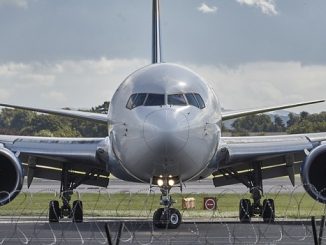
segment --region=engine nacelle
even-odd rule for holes
[[[23,169],[22,165],[19,160],[14,154],[14,153],[9,150],[5,148],[0,148],[0,205],[4,205],[12,201],[20,192],[22,188],[24,175],[23,174]]]
[[[326,145],[320,145],[311,151],[303,163],[301,169],[301,178],[305,189],[309,194],[313,198],[319,202],[326,203]]]

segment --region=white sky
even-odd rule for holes
[[[197,0],[161,0],[163,55],[165,61],[179,63],[190,67],[211,82],[224,108],[235,109],[255,107],[325,98],[326,84],[326,34],[324,27],[326,20],[326,0],[320,0]],[[0,0],[0,102],[7,103],[57,108],[69,106],[75,108],[89,108],[110,99],[118,86],[127,75],[136,69],[149,63],[151,56],[151,0],[99,0],[95,1],[79,0]],[[326,103],[301,108],[310,112],[326,111]]]

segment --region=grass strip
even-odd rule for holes
[[[154,211],[159,208],[160,194],[147,194],[141,193],[137,194],[121,193],[112,194],[108,193],[82,193],[78,196],[75,192],[70,200],[79,199],[83,201],[84,213],[85,216],[112,217],[128,217],[151,218]],[[180,210],[184,217],[189,217],[198,218],[202,217],[209,218],[227,218],[238,217],[239,201],[242,198],[250,198],[249,194],[244,195],[240,194],[219,193],[215,195],[209,194],[172,194],[175,201],[174,207]],[[275,200],[276,214],[276,218],[296,218],[304,219],[313,216],[319,216],[325,214],[325,205],[314,200],[305,193],[296,193],[288,194],[281,193],[267,195],[263,198],[271,198]],[[18,197],[8,204],[0,207],[0,216],[47,216],[48,211],[49,200],[57,200],[61,203],[59,196],[49,193],[21,193]],[[213,211],[203,210],[203,201],[204,197],[217,197],[217,210]],[[195,197],[195,209],[182,210],[182,198]]]

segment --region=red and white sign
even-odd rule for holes
[[[204,199],[204,209],[209,210],[216,210],[216,198],[214,197],[207,197],[205,198]]]

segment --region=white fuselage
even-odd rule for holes
[[[175,176],[181,181],[197,179],[200,174],[205,171],[213,159],[216,153],[221,134],[221,111],[219,102],[213,91],[208,85],[205,80],[187,68],[178,65],[166,63],[150,65],[138,70],[129,76],[120,86],[115,93],[111,101],[109,112],[110,123],[109,128],[109,133],[112,149],[117,168],[110,169],[112,173],[120,178],[123,177],[119,168],[129,175],[126,179],[145,182],[149,182],[155,176]],[[143,105],[132,108],[126,108],[131,94],[154,94],[164,95],[164,104],[156,105]],[[184,105],[169,105],[168,95],[195,93],[201,96],[205,104],[205,108],[199,108],[188,103]]]

